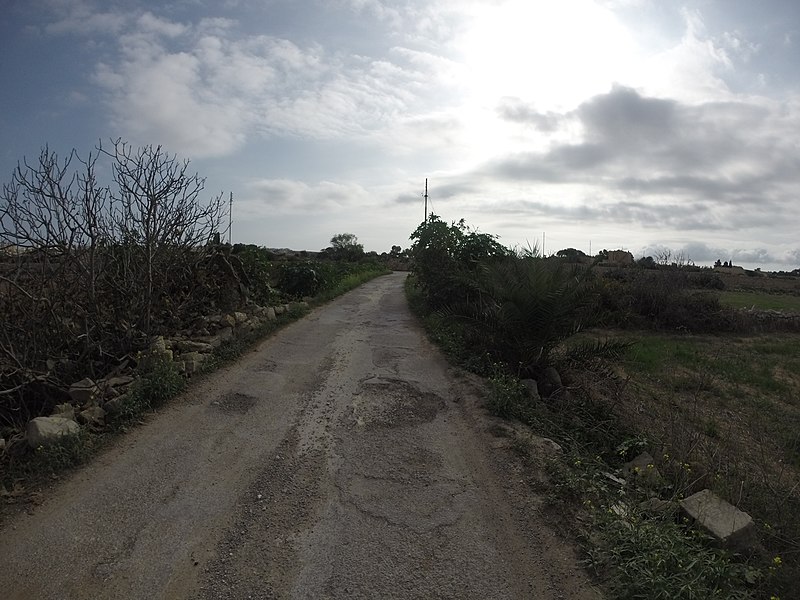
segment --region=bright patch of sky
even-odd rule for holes
[[[44,144],[64,155],[73,147],[86,155],[99,141],[121,137],[136,145],[158,144],[186,159],[206,180],[208,194],[234,192],[233,241],[317,251],[336,233],[353,232],[372,251],[403,245],[423,217],[422,192],[427,177],[432,208],[446,220],[464,219],[509,245],[539,243],[546,231],[545,250],[625,248],[640,256],[667,246],[700,264],[722,259],[746,266],[790,270],[800,266],[798,195],[800,188],[800,71],[800,5],[791,0],[688,0],[682,3],[651,0],[179,0],[175,2],[75,0],[10,0],[0,23],[0,178],[7,182],[18,159],[35,157]]]

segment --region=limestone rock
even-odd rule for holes
[[[212,344],[204,341],[187,340],[176,342],[176,349],[180,352],[196,352],[207,353],[211,352],[213,348]]]
[[[70,397],[77,406],[87,406],[100,401],[102,394],[101,390],[91,378],[86,378],[71,385],[69,391]]]
[[[246,314],[242,312],[234,312],[234,314],[235,324],[239,325],[244,323],[246,322],[248,318]]]
[[[756,547],[758,542],[755,524],[750,516],[717,496],[711,490],[705,489],[688,497],[680,502],[681,508],[689,518],[706,531],[722,546],[736,552],[745,552]]]
[[[54,417],[58,417],[65,418],[71,420],[76,421],[75,409],[73,405],[68,403],[63,403],[55,406],[52,411],[50,416]]]
[[[133,382],[134,378],[131,376],[115,376],[102,380],[107,386],[112,387],[121,387],[126,386]]]
[[[623,474],[628,478],[635,481],[641,485],[651,488],[658,488],[664,483],[660,473],[655,465],[653,457],[648,452],[643,452],[631,461],[625,463],[622,469]]]
[[[519,381],[527,390],[529,395],[534,402],[541,400],[538,389],[537,381],[533,379],[523,379]]]
[[[286,307],[282,305],[278,306],[275,306],[273,309],[276,315],[281,315],[285,313],[286,311]]]
[[[225,315],[220,319],[219,323],[221,327],[231,327],[229,328],[235,327],[236,323],[236,318],[232,315]]]
[[[537,380],[537,387],[539,395],[543,398],[549,398],[557,394],[562,391],[563,387],[560,375],[554,367],[546,367]]]
[[[165,340],[163,336],[157,336],[150,344],[149,348],[152,352],[161,353],[167,350],[167,345]]]
[[[83,423],[94,426],[103,426],[105,422],[106,411],[102,408],[95,406],[82,411],[79,413],[79,417]]]
[[[183,372],[188,376],[195,374],[200,368],[207,355],[196,352],[190,352],[182,355],[181,359],[184,364]]]
[[[275,309],[271,307],[270,307],[268,308],[267,308],[265,313],[267,320],[272,321],[276,320],[277,316],[276,317],[277,314]]]
[[[29,446],[33,448],[50,445],[56,443],[65,436],[76,435],[80,429],[77,423],[72,420],[60,417],[36,417],[27,424],[26,431],[26,436]]]
[[[108,401],[104,403],[103,408],[106,414],[115,415],[120,413],[124,407],[128,400],[128,394],[123,394],[119,396]]]

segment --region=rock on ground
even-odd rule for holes
[[[26,438],[30,447],[34,448],[51,445],[60,441],[63,437],[77,434],[80,428],[74,420],[60,417],[38,417],[31,420],[26,427]]]

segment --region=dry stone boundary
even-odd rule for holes
[[[199,372],[203,364],[216,349],[224,343],[251,333],[264,323],[277,320],[279,315],[307,308],[309,304],[305,301],[273,306],[250,305],[243,311],[198,317],[190,328],[179,331],[172,337],[157,336],[151,343],[147,351],[138,356],[138,365],[140,369],[156,363],[172,363],[178,372],[188,378]],[[60,441],[66,436],[78,435],[82,427],[97,429],[105,426],[107,416],[120,412],[124,405],[128,388],[136,379],[132,372],[129,374],[114,373],[95,381],[89,377],[74,383],[69,388],[70,402],[57,405],[51,415],[34,418],[26,426],[26,442],[33,448],[51,445]],[[5,440],[0,439],[0,448],[5,447]]]

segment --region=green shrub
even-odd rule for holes
[[[492,414],[505,418],[518,420],[529,424],[533,420],[532,409],[532,400],[529,392],[525,386],[518,378],[503,372],[501,367],[495,365],[495,374],[489,378],[490,390],[487,407]]]
[[[301,298],[307,296],[313,296],[322,288],[324,281],[319,270],[319,266],[309,261],[301,263],[285,263],[280,266],[277,287],[284,293],[294,298]]]
[[[736,313],[720,304],[718,296],[711,292],[700,292],[692,290],[692,278],[696,275],[678,271],[621,269],[597,280],[598,304],[594,325],[663,330],[680,330],[695,333],[729,332],[737,329]]]
[[[477,352],[486,352],[522,377],[536,377],[541,370],[550,364],[552,351],[566,339],[581,330],[593,307],[594,293],[586,278],[588,271],[557,261],[550,261],[529,255],[507,257],[481,264],[465,285],[469,293],[440,312],[447,317],[459,320],[475,331],[474,339]]]

